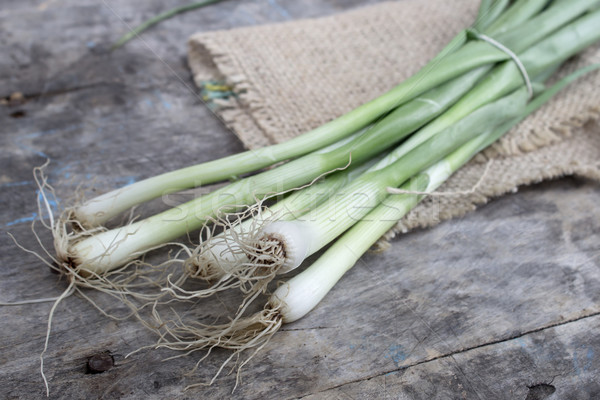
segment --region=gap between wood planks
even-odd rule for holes
[[[35,100],[42,98],[58,96],[72,93],[98,87],[117,85],[123,85],[118,82],[106,82],[102,81],[100,82],[95,82],[84,85],[44,92],[27,93],[23,93],[24,98],[21,104],[27,103],[28,101]],[[1,96],[10,97],[11,93],[6,93]],[[17,105],[9,105],[7,106],[13,107],[17,107]]]
[[[538,328],[529,330],[518,334],[484,343],[474,346],[457,350],[428,359],[420,361],[414,363],[390,370],[343,383],[326,388],[313,393],[309,393],[297,398],[299,400],[304,398],[352,384],[373,379],[381,376],[424,364],[451,357],[455,355],[464,353],[481,348],[494,345],[516,339],[532,334],[538,333],[550,329],[576,322],[585,319],[600,316],[600,311],[598,311],[593,313],[551,324]]]

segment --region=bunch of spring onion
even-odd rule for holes
[[[257,232],[252,230],[244,236],[243,228],[252,220],[231,229],[216,237],[217,241],[207,241],[208,246],[199,246],[204,251],[191,259],[195,262],[196,270],[209,271],[220,279],[213,287],[193,292],[186,291],[181,298],[204,297],[222,289],[221,282],[228,282],[233,275],[239,282],[258,282],[258,286],[250,286],[249,294],[254,297],[275,274],[288,272],[299,266],[305,258],[321,249],[361,219],[385,197],[387,187],[395,187],[401,184],[423,169],[438,161],[441,155],[446,155],[479,133],[482,126],[494,127],[512,118],[525,107],[528,97],[527,88],[522,88],[498,100],[480,107],[463,118],[457,113],[452,116],[444,114],[437,119],[446,123],[431,123],[417,133],[374,165],[339,189],[335,194],[308,212],[290,220],[286,218],[267,223]],[[470,101],[471,91],[461,101]]]
[[[303,317],[317,305],[340,279],[375,242],[390,229],[428,194],[433,192],[456,171],[478,153],[493,143],[527,116],[539,108],[567,85],[585,74],[600,68],[598,64],[577,71],[547,89],[543,90],[529,103],[522,89],[500,100],[483,107],[453,126],[454,130],[447,130],[468,139],[442,159],[416,174],[397,189],[387,188],[388,193],[378,205],[370,210],[367,215],[348,230],[311,265],[290,280],[280,285],[269,298],[263,310],[248,317],[242,317],[245,306],[229,323],[221,325],[205,325],[195,321],[185,323],[180,319],[174,323],[164,322],[155,308],[154,317],[162,326],[161,340],[156,346],[189,352],[205,349],[210,349],[216,346],[234,350],[210,382],[215,380],[225,365],[240,352],[254,347],[255,352],[238,366],[238,371],[264,346],[283,324],[293,322]],[[481,118],[486,117],[497,123],[482,124]],[[380,164],[385,165],[385,158]]]
[[[473,36],[470,32],[479,32],[495,39],[516,54],[530,77],[534,78],[552,69],[600,38],[598,0],[519,0],[513,4],[501,0],[483,2],[474,27],[461,33],[435,58],[415,75],[380,97],[312,131],[284,143],[187,168],[148,179],[100,196],[69,210],[68,216],[55,225],[55,246],[58,260],[66,267],[83,275],[100,276],[125,265],[147,251],[200,228],[220,213],[231,212],[272,195],[304,186],[323,174],[343,167],[350,162],[354,165],[365,163],[404,139],[407,144],[393,156],[402,166],[408,162],[400,160],[414,150],[419,154],[426,153],[429,164],[438,160],[459,143],[449,144],[442,150],[427,150],[427,141],[473,111],[510,93],[523,84],[523,74],[509,53]],[[174,208],[142,220],[110,230],[102,227],[108,220],[135,205],[167,193],[222,180],[256,171],[284,160],[289,161],[277,167],[245,178]],[[345,224],[345,229],[335,229],[316,237],[317,242],[306,246],[307,255],[315,251],[351,225]],[[410,173],[397,174],[393,179],[406,179],[416,172],[414,167]],[[277,232],[267,231],[269,240],[278,236]],[[419,155],[412,155],[423,163]]]
[[[193,291],[184,291],[176,285],[170,286],[181,293],[176,297],[186,299],[206,296],[233,286],[232,280],[236,280],[237,284],[250,283],[250,289],[245,291],[253,298],[276,273],[287,272],[301,264],[305,257],[315,252],[333,240],[378,204],[386,187],[400,184],[429,163],[437,161],[440,157],[459,146],[465,139],[451,131],[460,132],[467,119],[461,121],[466,115],[471,119],[479,117],[479,124],[492,124],[507,118],[501,113],[493,113],[487,117],[485,104],[519,86],[523,78],[512,59],[498,66],[473,86],[473,81],[468,81],[468,85],[471,89],[441,115],[414,134],[397,149],[359,178],[309,214],[306,221],[295,221],[272,223],[260,230],[251,229],[246,232],[234,229],[227,232],[233,235],[220,235],[216,239],[205,242],[198,255],[193,256],[194,271],[201,271],[200,275],[217,280],[212,288]],[[484,68],[481,68],[429,91],[414,101],[401,106],[369,128],[366,133],[376,133],[418,116],[414,106],[432,102],[439,106],[450,95],[457,92],[457,85],[466,83],[469,78],[478,79]],[[547,76],[564,57],[543,57],[543,52],[565,38],[570,31],[569,27],[522,53],[519,57],[531,75],[536,73],[541,77]],[[546,21],[561,16],[561,22],[570,20],[583,11],[570,8],[570,14],[556,6],[550,8],[523,26],[524,31],[535,27],[542,38],[550,29],[538,29],[542,26],[552,27]],[[441,132],[451,126],[447,132]]]
[[[462,164],[546,100],[553,91],[540,92],[540,85],[566,60],[600,39],[600,0],[483,0],[474,26],[458,34],[440,54],[410,78],[381,96],[330,122],[285,143],[243,153],[150,178],[100,196],[73,207],[51,226],[55,238],[56,262],[80,282],[100,281],[114,270],[126,272],[141,254],[197,230],[210,231],[209,237],[183,261],[185,274],[167,282],[166,292],[180,299],[202,297],[237,286],[250,296],[226,326],[191,324],[164,325],[162,345],[189,350],[219,346],[238,350],[262,344],[283,323],[298,319],[313,307],[365,249],[390,227],[391,223],[367,225],[383,215],[389,220],[398,219],[420,199],[420,194],[387,195],[389,186],[424,194],[433,190]],[[162,195],[243,175],[248,176],[177,207],[111,230],[103,226],[115,217],[137,205]],[[245,309],[276,275],[299,267],[305,258],[337,239],[317,263],[276,290],[262,314],[244,318]],[[243,222],[248,213],[238,214],[239,224],[229,224],[223,233],[213,231],[210,224],[249,206],[259,214]],[[210,289],[183,289],[184,283],[199,276],[214,282]],[[268,210],[251,206],[280,195],[286,196]],[[306,195],[323,190],[322,204],[313,204]],[[336,265],[328,276],[321,276],[321,265]],[[110,290],[127,292],[128,287],[116,288],[108,281]],[[348,244],[356,250],[353,254],[343,252]],[[358,239],[360,230],[369,234]],[[389,217],[385,210],[397,211]]]

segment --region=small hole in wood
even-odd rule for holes
[[[22,118],[26,116],[26,112],[22,110],[18,110],[20,111],[16,111],[10,114],[9,113],[10,117],[15,118]]]
[[[86,373],[91,374],[95,374],[102,373],[111,369],[114,365],[114,357],[108,352],[104,352],[95,354],[88,358],[87,365]]]
[[[525,400],[544,400],[553,394],[556,390],[555,386],[548,384],[542,383],[527,387],[529,390]]]

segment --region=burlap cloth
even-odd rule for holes
[[[324,123],[385,92],[416,71],[438,52],[458,32],[471,24],[477,12],[479,0],[403,0],[361,8],[335,16],[270,25],[196,34],[189,39],[189,63],[196,82],[200,87],[208,79],[221,80],[232,86],[236,95],[214,101],[216,112],[249,149],[283,141]],[[515,190],[519,186],[566,175],[575,175],[600,180],[600,125],[596,122],[600,114],[600,75],[597,71],[574,84],[508,134],[499,142],[465,166],[440,188],[441,192],[461,194],[433,196],[424,201],[400,222],[387,236],[413,228],[431,226],[443,220],[462,215],[491,198]],[[561,76],[582,66],[600,62],[600,46],[596,45],[568,63],[560,71]]]

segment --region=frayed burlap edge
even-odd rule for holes
[[[251,88],[247,79],[240,71],[234,60],[219,42],[218,37],[207,36],[199,40],[200,35],[190,37],[188,61],[193,73],[193,77],[197,86],[202,87],[204,81],[209,79],[224,80],[234,88],[235,96],[214,100],[217,106],[216,113],[229,129],[234,132],[247,148],[256,148],[274,144],[265,135],[263,131],[259,129],[260,121],[268,120],[267,112],[263,106],[258,104],[260,97],[253,88]],[[244,107],[239,99],[245,93],[250,99]],[[252,101],[253,96],[256,100]]]
[[[558,143],[541,148],[533,152],[510,156],[501,156],[481,162],[473,160],[454,174],[452,178],[439,188],[440,196],[431,196],[427,198],[408,214],[391,230],[382,239],[380,245],[400,234],[416,228],[431,227],[445,220],[463,216],[468,212],[475,210],[477,206],[487,203],[491,198],[517,191],[520,186],[527,185],[571,175],[593,180],[600,181],[600,123],[596,121],[590,121],[582,127],[572,129],[570,137]],[[464,194],[475,185],[479,185],[474,193]],[[451,195],[457,191],[461,194]]]

